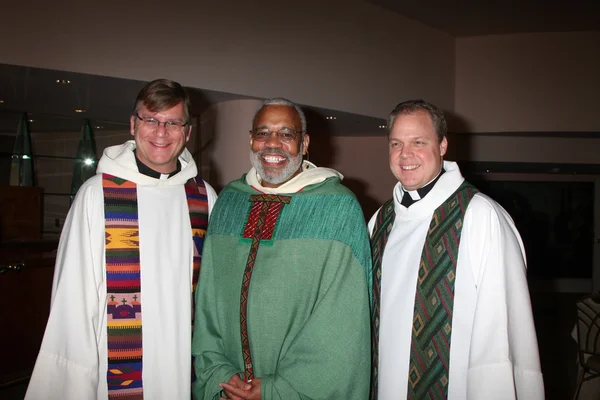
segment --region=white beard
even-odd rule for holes
[[[293,177],[296,172],[300,169],[303,159],[302,150],[303,146],[301,146],[298,154],[294,157],[282,150],[276,149],[269,149],[256,152],[250,151],[250,160],[252,165],[258,173],[262,181],[274,185],[278,185],[286,182]],[[289,160],[286,166],[277,174],[268,174],[263,167],[261,160],[262,156],[266,154],[271,154],[281,156],[286,158]]]

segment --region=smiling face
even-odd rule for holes
[[[395,177],[400,181],[406,190],[415,190],[422,187],[434,179],[442,169],[442,158],[447,148],[447,140],[445,136],[440,143],[429,114],[425,111],[419,111],[409,114],[398,114],[395,119],[389,135],[389,158],[390,168]]]
[[[253,166],[261,177],[263,186],[273,188],[278,187],[300,173],[302,169],[302,156],[307,153],[309,142],[309,135],[298,133],[296,139],[290,142],[283,142],[273,133],[266,141],[258,141],[253,139],[252,133],[250,133],[250,159]],[[260,110],[254,121],[253,130],[268,129],[271,133],[286,128],[299,132],[303,129],[300,118],[294,107],[282,105],[267,105]]]
[[[189,139],[192,128],[188,125],[179,130],[171,131],[166,130],[163,123],[159,127],[149,126],[133,115],[130,120],[130,132],[134,137],[136,144],[136,155],[141,162],[150,168],[158,172],[165,174],[173,172],[177,166],[177,160],[182,151],[185,144]],[[139,109],[137,113],[141,118],[146,118],[150,117],[162,122],[167,121],[174,121],[182,123],[186,123],[186,119],[183,102],[173,107],[165,110],[155,112],[151,112],[143,104]]]

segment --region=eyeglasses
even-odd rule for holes
[[[291,128],[282,128],[277,131],[271,131],[265,128],[250,130],[253,139],[258,142],[266,142],[271,138],[273,133],[277,136],[278,140],[284,143],[290,143],[296,141],[298,137],[298,135],[304,133],[304,131],[297,131]]]
[[[162,122],[152,117],[141,117],[136,113],[136,117],[143,122],[143,125],[150,129],[157,130],[161,124],[164,125],[166,131],[175,133],[176,132],[180,132],[189,124],[186,122],[172,121],[170,120]]]

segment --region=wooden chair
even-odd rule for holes
[[[588,381],[600,377],[600,292],[582,298],[577,304],[577,328],[578,350],[578,357],[581,368],[575,393],[574,400],[578,399],[581,387],[584,381]]]

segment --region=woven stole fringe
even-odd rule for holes
[[[441,399],[447,398],[451,333],[456,265],[464,215],[471,199],[479,191],[465,181],[434,213],[427,235],[420,262],[415,297],[407,398],[415,400],[424,398]],[[395,218],[392,199],[382,207],[373,229],[372,244],[374,276],[373,293],[373,330],[374,334],[373,345],[376,350],[373,356],[375,360],[370,399],[377,399],[377,381],[380,289],[383,252]]]
[[[138,214],[137,201],[137,191],[135,183],[107,174],[103,174],[103,183],[106,241],[107,331],[108,364],[107,375],[108,399],[132,400],[143,399],[142,368],[142,318]],[[193,281],[191,291],[195,289],[199,274],[203,240],[206,230],[208,211],[208,204],[204,182],[198,184],[191,178],[185,186],[194,243]]]
[[[250,282],[253,270],[261,240],[268,240],[272,239],[277,221],[284,204],[289,204],[292,198],[291,196],[260,194],[262,195],[251,195],[249,200],[252,204],[242,236],[244,238],[252,240],[243,276],[240,299],[240,327],[242,350],[242,354],[244,362],[244,380],[247,381],[254,379],[254,373],[247,326],[247,304]]]

